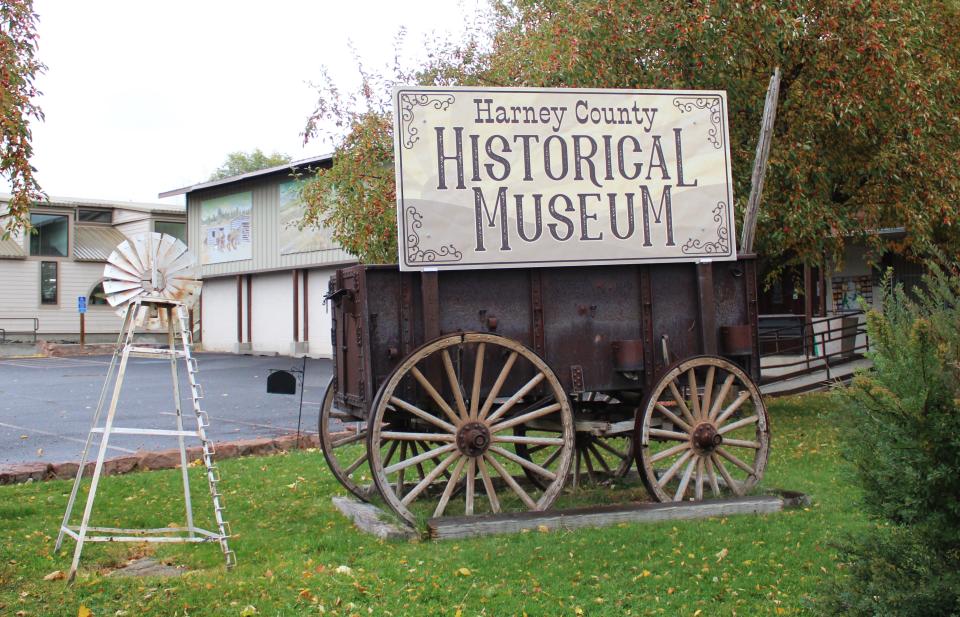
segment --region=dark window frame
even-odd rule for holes
[[[152,225],[152,231],[159,233],[167,233],[165,232],[159,232],[157,229],[157,223],[166,224],[174,224],[183,226],[183,233],[184,237],[179,239],[186,244],[188,240],[187,233],[187,225],[186,221],[174,220],[154,219]]]
[[[59,292],[60,288],[59,271],[59,261],[41,261],[39,271],[40,284],[39,287],[39,301],[41,307],[46,307],[59,308],[60,300]],[[54,270],[54,297],[52,301],[45,300],[44,295],[44,269],[48,264],[52,266]]]
[[[78,224],[111,226],[113,222],[112,210],[99,208],[85,208],[77,208],[76,219]],[[108,220],[84,220],[84,213],[94,213],[101,216],[106,215]]]
[[[65,219],[66,243],[64,255],[44,254],[41,252],[34,252],[34,240],[38,237],[34,231],[27,232],[27,254],[31,257],[37,258],[48,261],[51,260],[61,260],[70,259],[72,255],[72,228],[73,220],[71,215],[63,212],[36,210],[30,210],[31,225],[35,216],[60,217]]]

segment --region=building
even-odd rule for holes
[[[303,212],[298,189],[300,178],[331,164],[332,156],[326,155],[297,161],[289,164],[164,192],[160,198],[185,194],[189,248],[200,260],[203,285],[199,310],[194,312],[195,328],[199,322],[198,340],[203,350],[261,354],[308,355],[315,357],[331,357],[331,317],[324,300],[330,278],[337,268],[356,261],[334,243],[326,230],[298,229]]]
[[[126,238],[147,231],[167,233],[182,239],[186,238],[186,216],[182,206],[68,198],[52,198],[46,202],[35,204],[30,210],[30,220],[35,232],[17,234],[5,239],[0,238],[0,340],[22,340],[33,337],[53,341],[76,341],[79,335],[78,297],[86,297],[88,308],[85,318],[85,328],[90,341],[113,340],[122,322],[105,300],[101,283],[105,261],[114,248]],[[0,195],[0,218],[6,210],[10,195]]]

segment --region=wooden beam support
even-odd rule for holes
[[[519,513],[433,518],[426,523],[432,539],[452,539],[547,529],[552,530],[568,530],[586,527],[601,527],[629,523],[656,522],[670,520],[687,520],[743,514],[768,514],[780,511],[787,505],[782,497],[775,496],[757,496],[729,499],[716,499],[696,502],[647,503],[604,506],[548,511],[531,511]]]

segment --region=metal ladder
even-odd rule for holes
[[[215,448],[205,433],[209,423],[208,413],[201,409],[200,402],[203,398],[203,390],[197,379],[198,368],[196,360],[192,355],[192,334],[189,329],[186,308],[177,301],[138,299],[127,306],[123,319],[123,324],[101,393],[54,550],[59,550],[65,534],[77,541],[68,581],[75,577],[84,542],[219,542],[228,570],[236,564],[235,553],[227,545],[232,530],[223,515],[224,509],[222,494],[219,489],[220,473],[213,459]],[[174,436],[178,439],[185,506],[186,526],[145,529],[90,527],[89,522],[109,440],[111,434]],[[176,430],[114,427],[113,423],[117,410],[117,404],[129,357],[170,358],[176,416]],[[194,526],[190,492],[185,437],[197,437],[202,445],[202,458],[213,504],[217,533]],[[138,321],[151,309],[156,310],[158,317],[167,316],[167,348],[142,347],[134,344],[134,335]],[[77,526],[68,525],[95,434],[102,435],[81,525]],[[178,363],[181,358],[185,361],[193,409],[197,423],[196,431],[183,429]],[[98,426],[111,380],[115,384],[104,426]],[[178,334],[182,349],[176,348]],[[101,535],[87,535],[90,531]]]

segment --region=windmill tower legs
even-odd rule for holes
[[[229,569],[235,564],[235,553],[229,549],[230,525],[224,519],[222,497],[218,487],[219,472],[213,461],[214,447],[205,434],[209,421],[206,412],[201,409],[202,389],[197,380],[197,364],[192,355],[192,335],[187,326],[187,313],[182,304],[174,301],[158,301],[136,299],[126,307],[118,343],[109,367],[58,536],[56,550],[60,548],[65,535],[77,540],[68,580],[75,578],[84,542],[219,542]],[[102,474],[106,452],[111,434],[127,434],[177,437],[179,448],[185,507],[186,523],[185,527],[165,527],[150,529],[91,527],[90,521],[96,494]],[[169,358],[175,404],[176,430],[114,427],[120,393],[128,362],[130,357]],[[197,437],[202,445],[201,461],[204,465],[213,505],[217,531],[209,531],[194,526],[185,437]],[[167,348],[142,347],[134,344],[134,335],[139,318],[151,309],[156,310],[159,317],[167,317]],[[96,461],[80,525],[74,526],[69,524],[95,434],[101,435]],[[197,424],[196,430],[184,430],[180,394],[178,361],[181,357],[186,365],[192,405]],[[111,382],[113,389],[103,427],[99,423]],[[177,349],[177,334],[182,345]]]

